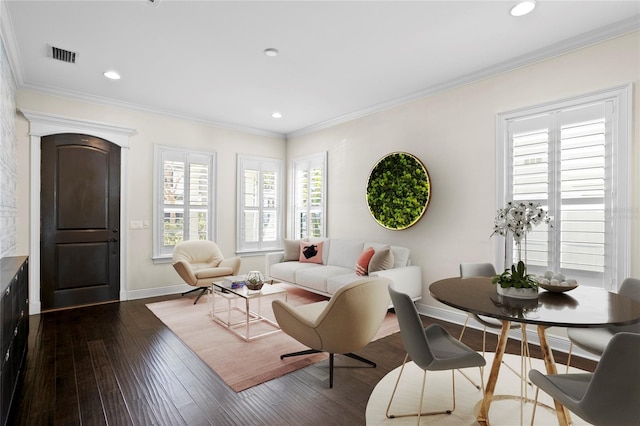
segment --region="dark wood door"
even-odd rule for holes
[[[120,212],[120,147],[100,138],[75,134],[60,134],[42,137],[41,148],[41,295],[42,310],[46,310],[119,300],[120,282],[120,242],[119,234]]]

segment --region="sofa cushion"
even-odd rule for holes
[[[283,239],[284,253],[283,257],[283,261],[298,261],[300,256],[300,242],[305,240],[297,240]]]
[[[394,246],[390,246],[393,255],[394,261],[393,268],[405,267],[410,265],[410,251],[407,247]]]
[[[410,265],[410,251],[407,247],[394,246],[390,246],[386,244],[380,243],[374,243],[366,242],[363,247],[373,247],[376,252],[380,249],[386,247],[390,247],[391,251],[393,255],[393,264],[392,268],[396,268],[408,266]]]
[[[359,276],[354,272],[350,272],[350,273],[338,275],[328,278],[326,283],[327,287],[327,291],[329,294],[333,294],[339,289],[344,286],[363,278]]]
[[[353,269],[330,265],[323,265],[315,268],[305,269],[301,269],[296,272],[295,277],[296,278],[294,282],[299,285],[323,292],[327,293],[327,280],[332,277],[351,273],[354,275]]]
[[[195,276],[199,279],[214,278],[226,276],[229,276],[233,274],[233,269],[229,267],[219,267],[213,268],[202,269],[195,271]]]
[[[368,268],[369,273],[388,269],[392,269],[394,265],[394,259],[393,255],[389,246],[385,246],[387,247],[380,248],[375,252],[370,261]]]
[[[370,261],[375,252],[372,247],[368,247],[368,248],[364,250],[358,258],[356,262],[355,269],[356,274],[360,276],[368,275],[368,269]]]
[[[332,239],[328,259],[326,265],[340,266],[346,268],[348,268],[353,271],[355,269],[355,265],[359,257],[363,250],[363,243],[360,241]]]
[[[300,246],[299,261],[303,263],[310,263],[323,264],[323,258],[322,254],[323,248],[323,242],[314,243],[302,241],[300,241]]]
[[[296,283],[296,272],[303,269],[308,269],[317,268],[321,266],[321,265],[311,263],[289,262],[284,262],[271,265],[270,270],[270,278],[281,280],[292,283]]]
[[[327,263],[328,265],[328,256],[330,251],[331,243],[331,239],[325,238],[313,237],[311,237],[307,239],[306,240],[313,244],[317,244],[321,242],[323,243],[322,264],[326,265]]]

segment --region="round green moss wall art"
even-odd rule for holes
[[[415,224],[424,214],[429,203],[431,191],[429,176],[427,170],[421,161],[412,154],[401,152],[396,152],[387,155],[379,160],[370,173],[367,188],[367,201],[370,212],[376,221],[382,226],[389,229],[400,230],[408,228]]]

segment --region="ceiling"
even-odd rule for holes
[[[186,1],[182,0],[72,1],[3,0],[2,4],[3,39],[19,88],[177,116],[256,133],[287,135],[306,132],[543,59],[640,28],[640,1],[540,1],[532,14],[517,18],[508,13],[516,1]],[[46,52],[49,45],[78,53],[74,64],[52,59]],[[117,70],[123,78],[114,82],[103,77],[103,71]],[[281,54],[267,58],[262,51],[275,47]],[[276,120],[270,116],[278,110],[284,116]]]

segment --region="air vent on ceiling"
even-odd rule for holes
[[[54,46],[48,45],[48,56],[54,59],[69,63],[75,63],[78,55],[77,53],[64,49],[59,48]]]

